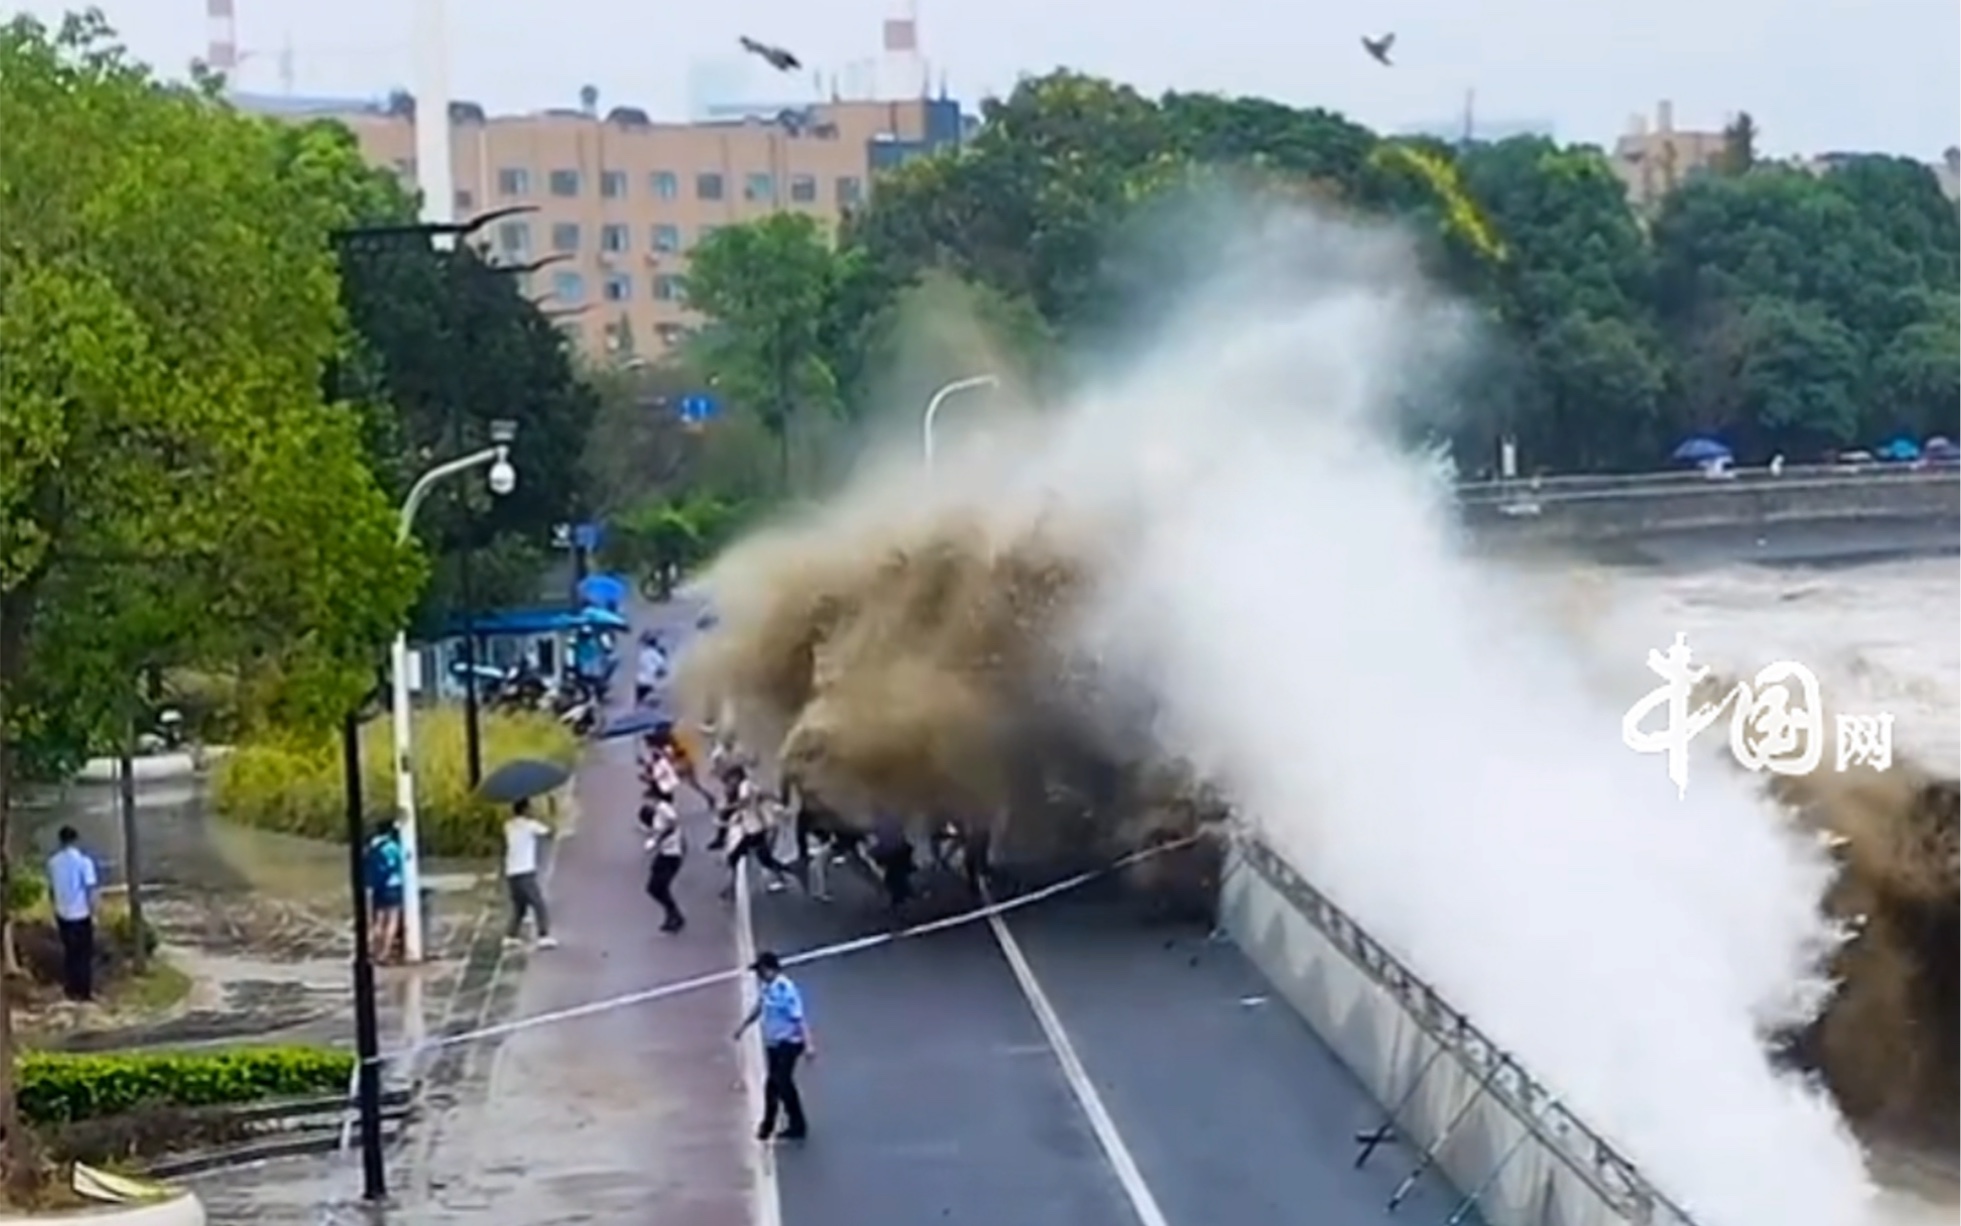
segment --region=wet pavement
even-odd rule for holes
[[[729,983],[454,1047],[410,1141],[390,1159],[394,1198],[384,1212],[355,1205],[359,1173],[346,1159],[287,1162],[198,1180],[214,1223],[566,1224],[659,1222],[662,1226],[1130,1226],[1266,1226],[1303,1215],[1330,1226],[1383,1219],[1387,1198],[1418,1159],[1392,1143],[1357,1171],[1355,1136],[1380,1124],[1380,1110],[1232,947],[1195,928],[1150,920],[1133,903],[1090,888],[1009,917],[1021,975],[995,933],[981,923],[798,966],[820,1054],[800,1072],[813,1130],[808,1141],[765,1148],[751,1138],[753,1099],[733,1031],[741,1000]],[[833,870],[834,903],[818,903],[793,890],[752,899],[750,935],[718,893],[726,878],[706,850],[707,813],[690,800],[691,856],[676,888],[691,925],[677,938],[657,932],[658,911],[645,896],[631,744],[623,742],[595,748],[579,773],[580,817],[553,855],[547,887],[561,948],[522,955],[485,989],[481,1019],[528,1018],[737,966],[742,936],[788,955],[889,928],[890,920],[867,883]],[[1443,1222],[1458,1198],[1426,1176],[1397,1213],[1407,1222]],[[957,884],[940,883],[924,914],[964,909]]]

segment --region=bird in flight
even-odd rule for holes
[[[1395,34],[1390,32],[1377,39],[1371,39],[1365,36],[1361,40],[1366,51],[1376,60],[1385,66],[1393,66],[1389,55],[1395,41]]]
[[[739,40],[741,46],[744,51],[758,56],[778,70],[786,72],[801,68],[801,63],[795,55],[783,48],[762,43],[743,35]]]

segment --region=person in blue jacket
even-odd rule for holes
[[[371,957],[380,963],[394,960],[402,929],[405,877],[405,850],[397,823],[392,818],[384,820],[367,845],[365,856],[367,885],[370,897],[371,929]]]

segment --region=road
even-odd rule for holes
[[[1198,928],[1149,922],[1131,902],[1089,888],[1014,912],[999,931],[982,922],[797,966],[820,1051],[801,1074],[811,1121],[809,1140],[766,1147],[753,1140],[757,1065],[730,1037],[742,1005],[733,984],[517,1033],[497,1051],[486,1103],[428,1190],[444,1211],[415,1221],[656,1222],[672,1226],[1264,1226],[1283,1220],[1335,1226],[1382,1220],[1386,1200],[1417,1159],[1391,1144],[1357,1172],[1355,1134],[1379,1124],[1380,1111],[1236,950]],[[678,888],[691,925],[680,937],[663,936],[642,887],[630,746],[600,747],[580,774],[583,817],[558,850],[548,885],[563,948],[529,954],[516,1013],[525,1018],[738,965],[748,948],[792,955],[890,927],[868,884],[834,870],[835,903],[755,890],[745,910],[716,896],[726,877],[704,848],[708,816],[690,804],[693,851]],[[1443,1222],[1457,1198],[1427,1176],[1397,1215],[1410,1223]],[[952,882],[919,906],[948,915],[968,905]]]

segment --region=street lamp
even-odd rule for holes
[[[407,632],[405,627],[397,632],[391,647],[393,743],[395,758],[396,803],[404,855],[404,960],[410,964],[423,961],[424,935],[414,785]],[[398,526],[398,544],[406,545],[411,537],[415,515],[433,487],[446,478],[482,466],[489,466],[488,483],[493,494],[505,495],[514,490],[518,476],[509,458],[509,447],[516,434],[516,423],[501,419],[490,424],[491,446],[437,465],[420,476],[412,486],[402,506]]]
[[[926,466],[930,469],[934,463],[935,453],[935,428],[937,416],[944,403],[953,396],[965,391],[998,386],[999,379],[991,373],[955,380],[943,386],[928,400],[922,419],[922,452]]]
[[[342,729],[346,827],[354,933],[352,961],[357,1056],[356,1093],[363,1167],[363,1197],[372,1203],[386,1198],[386,1176],[381,1134],[381,1070],[375,979],[370,942],[366,853],[367,848],[360,753],[361,726],[378,693],[378,688],[346,713]]]

